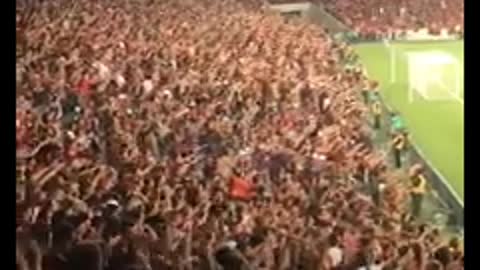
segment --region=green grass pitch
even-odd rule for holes
[[[463,202],[464,192],[464,132],[463,95],[463,62],[464,58],[463,41],[440,41],[438,42],[392,43],[388,46],[383,43],[373,43],[357,45],[355,48],[359,55],[362,63],[366,69],[369,77],[380,82],[382,95],[388,105],[398,111],[403,116],[415,143],[420,149],[423,154],[450,185]],[[455,96],[442,88],[434,89],[441,96],[442,100],[427,99],[423,98],[418,94],[410,95],[409,88],[408,53],[427,53],[433,51],[446,53],[456,58],[459,64],[460,84],[459,95]],[[446,85],[454,85],[455,76],[453,70],[447,71],[442,76]]]

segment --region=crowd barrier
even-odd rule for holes
[[[417,42],[446,41],[459,40],[463,39],[463,35],[460,33],[455,34],[449,33],[448,29],[442,29],[438,35],[430,34],[428,29],[424,28],[417,31],[410,30],[405,32],[374,34],[361,34],[351,31],[339,32],[334,35],[334,39],[343,41],[354,44],[358,43],[373,42],[377,42],[383,40],[399,41],[412,42]]]

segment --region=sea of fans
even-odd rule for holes
[[[444,29],[453,34],[463,34],[464,18],[464,1],[460,0],[401,0],[397,1],[387,0],[320,0],[319,2],[324,3],[327,9],[332,12],[349,26],[362,35],[377,36],[387,33],[398,33],[425,28],[432,34],[438,34]]]
[[[372,85],[359,70],[344,70],[340,64],[348,51],[344,44],[335,44],[320,27],[304,23],[290,24],[255,1],[213,0],[119,0],[113,1],[59,0],[17,6],[16,123],[17,136],[16,257],[17,269],[121,270],[134,269],[240,269],[289,269],[417,269],[421,270],[463,269],[463,254],[457,238],[445,243],[438,228],[409,219],[406,204],[407,191],[398,179],[402,177],[388,168],[384,156],[373,150],[367,109],[359,97],[361,90]],[[365,192],[364,176],[367,171],[374,183],[373,192]]]

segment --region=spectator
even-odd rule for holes
[[[439,34],[441,29],[446,29],[449,33],[453,33],[462,35],[463,31],[464,11],[464,2],[455,0],[443,1],[423,1],[405,0],[392,2],[391,0],[322,0],[317,1],[322,4],[350,27],[365,38],[384,38],[392,36],[396,32],[406,32],[406,30],[417,30],[421,28],[427,28],[433,34]]]

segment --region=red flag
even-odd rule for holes
[[[242,178],[238,177],[234,177],[232,180],[230,188],[230,193],[231,197],[235,199],[248,200],[254,197],[254,188],[253,184],[246,180]]]

